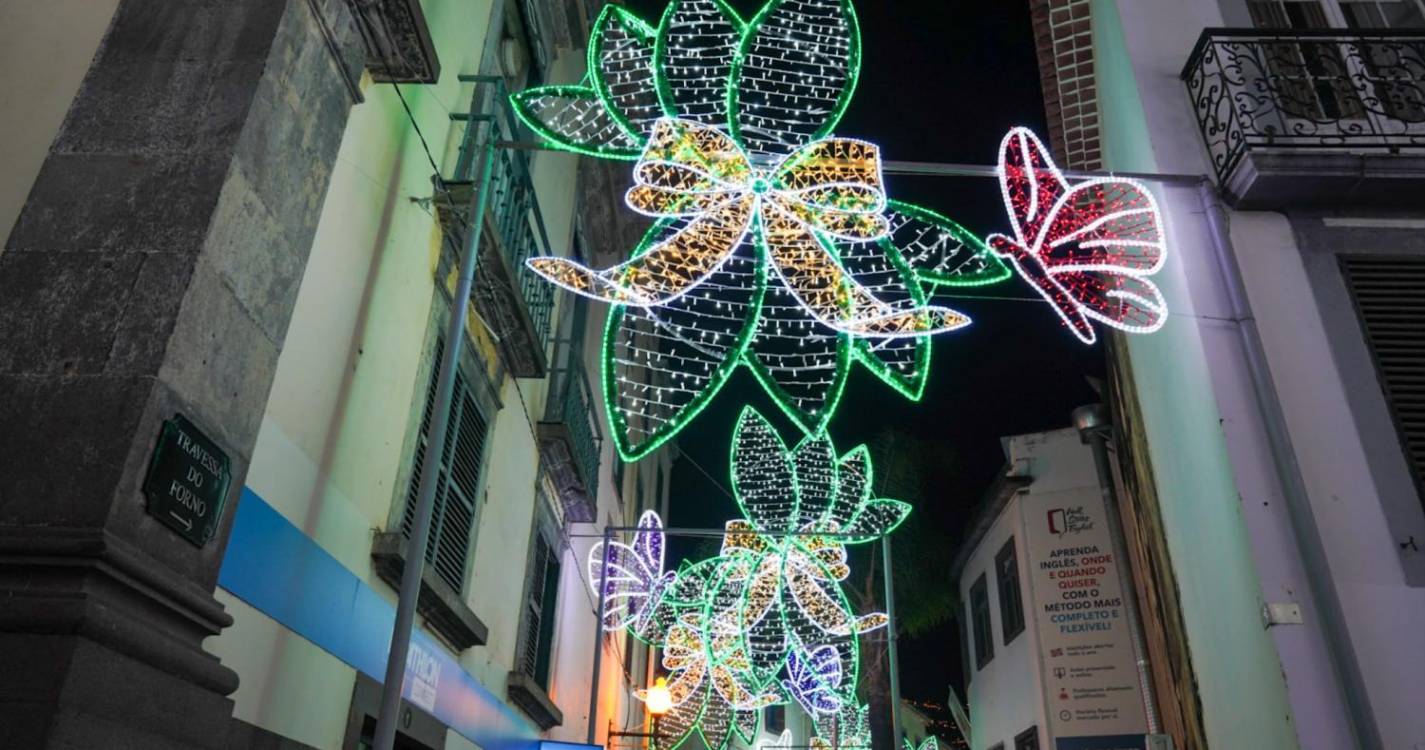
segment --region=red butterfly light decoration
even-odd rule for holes
[[[1014,128],[1002,140],[998,167],[1003,194],[1016,237],[994,234],[986,239],[995,254],[1012,262],[1016,269],[1055,309],[1074,334],[1087,345],[1097,341],[1093,320],[1127,332],[1146,333],[1160,329],[1167,319],[1167,307],[1159,288],[1147,277],[1161,269],[1166,256],[1161,216],[1150,190],[1139,182],[1120,178],[1090,179],[1070,186],[1051,159],[1041,141],[1027,128]]]

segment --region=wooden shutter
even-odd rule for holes
[[[463,375],[457,370],[440,470],[437,476],[435,505],[426,560],[438,576],[458,592],[463,590],[471,538],[478,514],[477,495],[488,426]],[[420,438],[416,447],[402,529],[409,536],[414,517],[423,465],[423,460],[433,414],[440,360],[443,354],[443,340],[438,340],[421,423]]]
[[[535,675],[539,652],[538,634],[541,629],[543,610],[543,586],[548,561],[547,544],[540,533],[536,530],[534,537],[535,548],[531,557],[526,586],[526,598],[521,636],[520,670],[531,676]]]
[[[1373,356],[1381,386],[1398,430],[1404,451],[1425,504],[1425,258],[1396,256],[1342,255],[1340,261],[1360,318],[1366,341]]]
[[[541,686],[547,688],[551,657],[560,566],[555,551],[540,532],[536,531],[526,586],[526,600],[520,637],[519,670],[533,678]]]

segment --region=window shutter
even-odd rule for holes
[[[551,659],[555,620],[554,612],[560,575],[560,565],[555,551],[540,532],[536,531],[526,587],[527,595],[520,638],[520,651],[518,655],[518,669],[533,678],[541,686],[547,688]]]
[[[1425,505],[1425,259],[1395,256],[1342,255],[1342,266],[1363,327],[1365,338],[1373,356],[1382,388],[1399,433],[1404,451]]]
[[[535,532],[535,547],[530,564],[526,588],[526,599],[523,626],[521,636],[522,647],[520,657],[520,670],[531,676],[535,676],[537,664],[539,660],[539,635],[541,628],[544,580],[548,561],[547,544],[540,533]]]
[[[477,495],[488,423],[478,407],[464,376],[457,369],[440,469],[438,473],[430,537],[425,559],[439,577],[457,591],[462,591],[472,535],[478,512]],[[413,463],[402,527],[403,533],[410,535],[417,502],[424,455],[433,415],[438,378],[438,365],[443,355],[444,341],[437,340],[433,366],[422,416],[420,435]]]

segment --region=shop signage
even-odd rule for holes
[[[1048,720],[1055,750],[1124,750],[1142,747],[1146,720],[1124,601],[1125,591],[1106,522],[1103,504],[1097,487],[1024,496],[1022,506],[1032,604],[1039,641]]]
[[[230,462],[228,456],[181,414],[175,414],[174,418],[165,422],[153,455],[144,487],[148,512],[195,546],[203,547],[214,536],[227,496],[231,478]]]

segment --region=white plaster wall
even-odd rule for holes
[[[234,623],[218,637],[208,639],[204,647],[240,676],[239,688],[231,697],[242,710],[237,717],[321,750],[341,750],[346,720],[356,677],[355,671],[337,659],[221,588],[216,591],[216,598],[234,618]]]
[[[992,660],[980,670],[975,663],[975,636],[973,627],[969,626],[970,681],[967,689],[972,736],[971,750],[986,750],[999,742],[1011,748],[1015,736],[1031,726],[1039,726],[1042,746],[1048,747],[1040,670],[1038,637],[1033,626],[1033,610],[1027,599],[1021,602],[1027,619],[1025,629],[1008,644],[1004,644],[999,595],[994,569],[994,557],[1009,538],[1015,537],[1021,592],[1027,594],[1029,583],[1024,565],[1027,555],[1023,542],[1020,502],[1017,496],[1010,500],[975,549],[965,566],[958,583],[961,600],[968,611],[971,589],[980,575],[985,575],[989,595],[994,653]],[[1031,459],[1036,490],[1041,477],[1047,487],[1061,483],[1058,462],[1022,444],[1009,457]],[[1027,439],[1040,442],[1039,436],[1023,436],[1010,442]]]
[[[417,381],[432,303],[438,304],[433,276],[441,239],[432,214],[411,199],[430,196],[430,166],[393,87],[366,82],[366,102],[353,110],[342,144],[247,480],[269,503],[389,601],[395,593],[373,574],[369,555],[372,531],[386,528],[395,498],[412,406],[426,384]],[[457,656],[462,665],[497,696],[503,696],[518,639],[527,555],[534,516],[538,458],[531,423],[542,415],[545,381],[504,379],[497,386],[503,407],[492,419],[479,520],[466,591],[467,602],[489,628],[489,642]],[[238,623],[214,640],[209,647],[240,674],[244,685],[235,696],[237,717],[321,748],[339,746],[355,672],[239,601],[233,610]],[[458,136],[448,114],[468,108],[469,86],[457,83],[457,72],[476,72],[488,26],[492,0],[428,0],[424,6],[444,71],[439,85],[401,88],[438,160]],[[579,557],[565,555],[552,693],[567,719],[557,735],[582,741],[589,666],[579,653],[589,654],[593,617]],[[534,158],[534,178],[553,251],[565,253],[572,238],[576,157],[543,153]],[[555,60],[551,78],[577,80],[582,74],[583,56],[570,52]],[[290,653],[318,653],[305,672],[283,666]],[[315,703],[307,699],[314,678],[327,682],[332,699]],[[600,489],[600,517],[619,510],[610,490]],[[617,702],[622,683],[609,678],[609,701]]]
[[[1195,193],[1192,189],[1159,190],[1177,255],[1158,278],[1175,313],[1162,333],[1130,340],[1136,383],[1149,428],[1153,460],[1209,733],[1232,746],[1338,748],[1353,746],[1340,681],[1333,668],[1260,417]],[[1425,740],[1425,645],[1417,635],[1425,617],[1425,592],[1405,585],[1360,441],[1289,224],[1279,214],[1231,212],[1231,234],[1305,478],[1311,501],[1385,747],[1410,748]],[[1209,169],[1179,72],[1203,27],[1223,25],[1215,1],[1095,2],[1095,26],[1107,167],[1125,170],[1204,174]],[[1265,652],[1253,600],[1301,603],[1307,625],[1273,627],[1267,635],[1278,656]],[[1284,676],[1290,712],[1274,707],[1278,672]]]
[[[1408,586],[1397,555],[1396,541],[1382,507],[1382,492],[1372,473],[1350,405],[1300,253],[1286,218],[1275,213],[1235,213],[1232,234],[1293,442],[1347,622],[1351,644],[1361,668],[1384,746],[1412,748],[1425,742],[1425,717],[1418,708],[1425,705],[1425,639],[1420,636],[1425,624],[1425,588]]]
[[[0,162],[0,245],[1,252],[53,141],[118,5],[118,0],[5,0],[0,3],[0,70],[9,71],[0,80]]]

